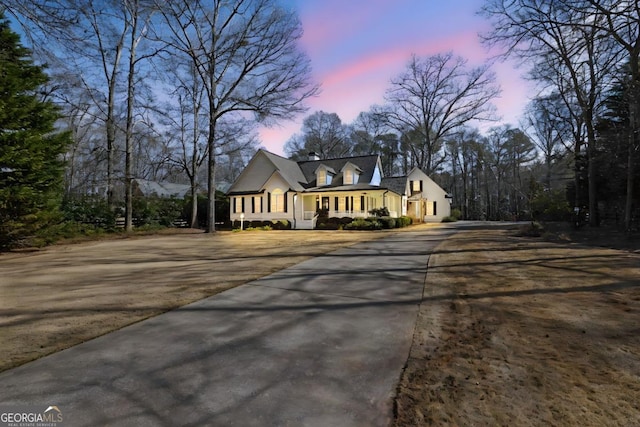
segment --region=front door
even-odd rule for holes
[[[412,218],[414,222],[422,222],[423,216],[422,211],[423,205],[422,201],[409,201],[408,204],[407,215]]]
[[[328,211],[329,209],[330,202],[330,198],[328,197],[322,197],[322,209]]]

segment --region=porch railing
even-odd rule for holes
[[[344,211],[336,210],[331,210],[327,212],[329,217],[344,217],[359,218],[363,218],[371,216],[368,211],[360,210],[348,210],[350,211],[342,210]],[[316,211],[304,211],[304,220],[310,220],[316,215]],[[398,215],[396,211],[390,211],[389,213],[391,217],[397,217]]]

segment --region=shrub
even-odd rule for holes
[[[272,220],[270,226],[275,230],[286,230],[291,229],[291,223],[287,220]]]
[[[343,225],[345,225],[349,224],[354,221],[354,219],[350,217],[343,217],[339,219],[339,223]]]
[[[319,230],[338,230],[342,228],[340,224],[332,222],[317,222],[315,228]]]
[[[406,227],[412,224],[412,220],[411,217],[406,216],[402,216],[396,219],[396,221],[397,227],[402,228],[402,227]]]
[[[48,227],[38,230],[35,235],[26,240],[27,245],[31,247],[41,247],[49,245],[63,239],[69,239],[82,238],[88,236],[98,236],[104,234],[105,230],[101,228],[98,228],[91,224],[87,224],[71,221],[66,221],[59,224],[52,225]]]
[[[397,224],[395,219],[389,216],[385,216],[377,219],[381,224],[383,229],[391,229],[396,228]]]
[[[535,195],[530,202],[531,214],[533,220],[552,221],[568,221],[571,217],[571,210],[564,191],[558,190],[553,191],[544,191]]]
[[[378,230],[382,229],[382,225],[377,218],[357,218],[350,223],[345,225],[343,229],[352,230]]]
[[[132,202],[133,206],[133,216],[136,227],[141,227],[147,225],[158,225],[166,227],[171,227],[175,221],[185,220],[182,215],[185,201],[183,199],[150,197],[134,197]]]
[[[390,215],[389,211],[387,207],[380,207],[382,208],[373,209],[369,211],[370,214],[375,216],[378,217],[387,217]]]
[[[116,226],[117,209],[115,212],[103,197],[92,195],[94,196],[67,197],[63,200],[61,209],[64,220],[93,226],[96,228],[101,228],[112,232]]]
[[[450,217],[456,221],[461,219],[462,218],[462,214],[461,210],[457,208],[454,208],[451,210]]]
[[[442,219],[442,223],[447,223],[456,222],[458,220],[455,216],[451,215],[449,216],[447,216]]]
[[[316,229],[320,229],[335,230],[340,229],[344,225],[352,221],[352,219],[347,217],[344,218],[334,217],[319,216],[316,225]]]

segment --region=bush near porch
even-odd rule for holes
[[[412,224],[412,220],[410,217],[406,216],[395,218],[388,216],[361,218],[354,219],[349,217],[327,217],[329,218],[319,217],[316,225],[316,229],[327,230],[338,230],[342,229],[349,230],[375,230],[401,228]]]
[[[292,228],[291,223],[287,220],[257,220],[251,221],[245,220],[242,225],[241,225],[241,221],[235,219],[232,223],[232,229],[240,229],[242,226],[245,230],[252,229],[260,229],[267,230],[271,229],[276,230],[288,230]]]

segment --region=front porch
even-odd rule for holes
[[[356,218],[364,218],[372,216],[368,211],[361,210],[355,211],[357,210],[344,211],[328,210],[328,217],[337,217],[341,218],[345,217]],[[317,215],[317,211],[304,211],[303,216],[304,220],[310,220]],[[396,218],[398,217],[398,213],[395,211],[389,211],[390,216]]]
[[[402,197],[386,190],[376,190],[365,192],[332,192],[300,195],[302,212],[302,220],[307,221],[312,220],[320,210],[326,211],[329,217],[337,217],[362,218],[371,216],[370,211],[385,207],[387,208],[391,217],[398,217],[402,209]]]

